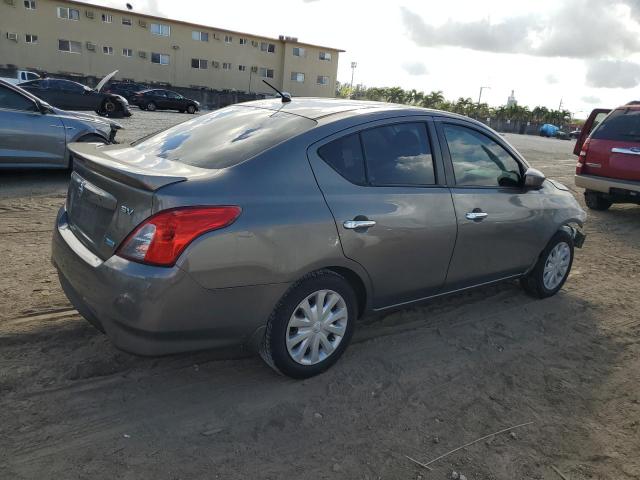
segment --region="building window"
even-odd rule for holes
[[[223,65],[223,70],[231,70],[232,65],[233,64],[229,63],[224,62]]]
[[[150,29],[152,34],[160,36],[170,36],[170,25],[152,23]]]
[[[204,59],[192,59],[191,62],[191,67],[197,69],[207,69],[208,65],[208,61]]]
[[[24,3],[25,8],[28,10],[35,10],[36,8],[36,1],[34,0],[25,0]]]
[[[261,42],[261,51],[267,52],[270,53],[275,53],[275,44],[265,42]]]
[[[165,65],[169,65],[169,55],[167,54],[155,53],[151,53],[151,62],[156,64]]]
[[[225,43],[227,44],[231,44],[233,40],[233,37],[229,35],[225,35],[224,40]]]
[[[209,41],[209,33],[205,32],[197,31],[192,31],[192,39],[196,41],[200,41],[207,42]]]
[[[128,48],[123,48],[122,51],[122,55],[126,57],[132,57],[133,55],[133,50]]]
[[[239,40],[239,44],[242,45],[246,45],[248,42],[249,41],[245,38],[240,38]]]
[[[331,58],[331,54],[332,53],[320,51],[322,52],[319,52],[319,59],[322,60],[327,61],[331,61],[332,57]]]
[[[25,34],[25,42],[29,44],[37,44],[38,42],[38,36],[33,34]]]
[[[262,67],[259,69],[259,73],[260,77],[267,78],[274,78],[274,71],[275,70],[263,67]]]
[[[113,55],[113,47],[109,46],[103,46],[103,53],[106,55]]]
[[[103,23],[113,23],[113,15],[109,14],[102,14],[101,17]]]
[[[238,65],[238,70],[242,72],[246,71],[246,66],[244,65]]]
[[[123,17],[121,21],[122,23],[122,25],[128,26],[132,26],[132,22],[131,18],[129,18]]]
[[[58,50],[60,51],[79,54],[81,53],[81,42],[66,40],[58,39]]]
[[[80,17],[79,10],[65,7],[59,7],[57,8],[58,18],[78,21]]]
[[[300,47],[294,47],[293,50],[293,56],[301,57],[305,57],[306,56],[306,52],[304,48]]]
[[[317,77],[317,84],[320,85],[328,85],[329,81],[329,77],[328,76],[324,76],[320,75],[318,76]]]
[[[304,82],[305,78],[305,74],[300,72],[291,72],[291,80],[295,82],[302,83]]]

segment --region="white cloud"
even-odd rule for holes
[[[428,74],[428,71],[424,63],[420,62],[406,62],[402,64],[402,68],[410,75],[419,76]]]
[[[636,87],[640,82],[640,64],[632,62],[619,60],[596,60],[588,62],[586,81],[588,86],[595,87],[618,88],[629,88]]]
[[[582,96],[581,99],[584,102],[588,104],[597,104],[601,103],[601,99],[599,97],[591,95],[585,95],[587,96]]]

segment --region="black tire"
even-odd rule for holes
[[[102,137],[98,135],[94,134],[89,134],[84,136],[77,140],[77,142],[88,143],[97,143],[108,144],[108,141],[106,140]]]
[[[290,287],[274,309],[268,321],[264,338],[259,350],[260,354],[264,361],[278,373],[297,379],[308,378],[323,372],[334,364],[340,357],[348,345],[353,334],[355,322],[358,314],[357,299],[353,289],[345,278],[331,270],[320,270],[307,275]],[[289,321],[301,302],[310,295],[321,290],[331,290],[341,295],[347,310],[347,319],[345,332],[340,342],[329,356],[315,364],[304,365],[295,361],[289,353],[286,344]]]
[[[574,246],[572,236],[564,230],[559,230],[551,239],[541,254],[533,270],[525,277],[521,278],[521,284],[524,290],[529,294],[538,298],[546,298],[555,295],[563,286],[570,273],[574,256]],[[564,276],[558,284],[554,288],[550,289],[545,286],[544,277],[544,269],[550,254],[555,247],[563,242],[569,246],[570,256],[568,267]]]
[[[594,210],[600,211],[604,211],[610,208],[613,202],[606,198],[604,196],[602,193],[588,190],[584,194],[585,202],[588,208]]]
[[[146,103],[145,109],[152,112],[156,110],[157,109],[156,105],[153,101]]]
[[[194,114],[196,111],[196,110],[195,106],[191,105],[190,104],[187,108],[187,112],[190,114]]]
[[[108,99],[103,102],[102,107],[102,111],[105,116],[109,116],[114,114],[116,112],[117,108],[117,107],[116,103],[109,99]]]

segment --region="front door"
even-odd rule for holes
[[[493,281],[522,273],[533,264],[550,233],[541,228],[544,224],[543,190],[527,190],[523,188],[523,182],[525,167],[500,139],[476,128],[470,123],[451,121],[437,122],[445,159],[445,164],[449,170],[450,183],[458,224],[458,237],[447,277],[445,289],[449,291]]]
[[[8,127],[0,129],[0,165],[18,167],[29,165],[46,167],[51,166],[64,166],[66,145],[64,124],[56,115],[40,113],[34,101],[5,86],[0,85],[0,124]]]
[[[364,267],[372,280],[374,291],[373,306],[378,309],[437,294],[443,286],[456,237],[456,223],[451,193],[445,185],[440,155],[433,153],[439,151],[433,128],[423,116],[395,121],[376,122],[365,129],[356,127],[328,138],[308,149],[309,158],[320,187],[335,219],[344,254]]]

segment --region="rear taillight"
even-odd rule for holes
[[[590,137],[586,138],[583,144],[580,152],[578,156],[578,161],[576,165],[576,174],[581,174],[583,170],[587,155],[590,141]]]
[[[178,208],[162,211],[150,217],[139,225],[122,243],[116,252],[118,256],[134,261],[147,264],[161,266],[173,266],[180,255],[191,242],[202,234],[225,227],[233,223],[241,213],[241,208],[237,206],[218,206],[212,207],[199,206]]]

